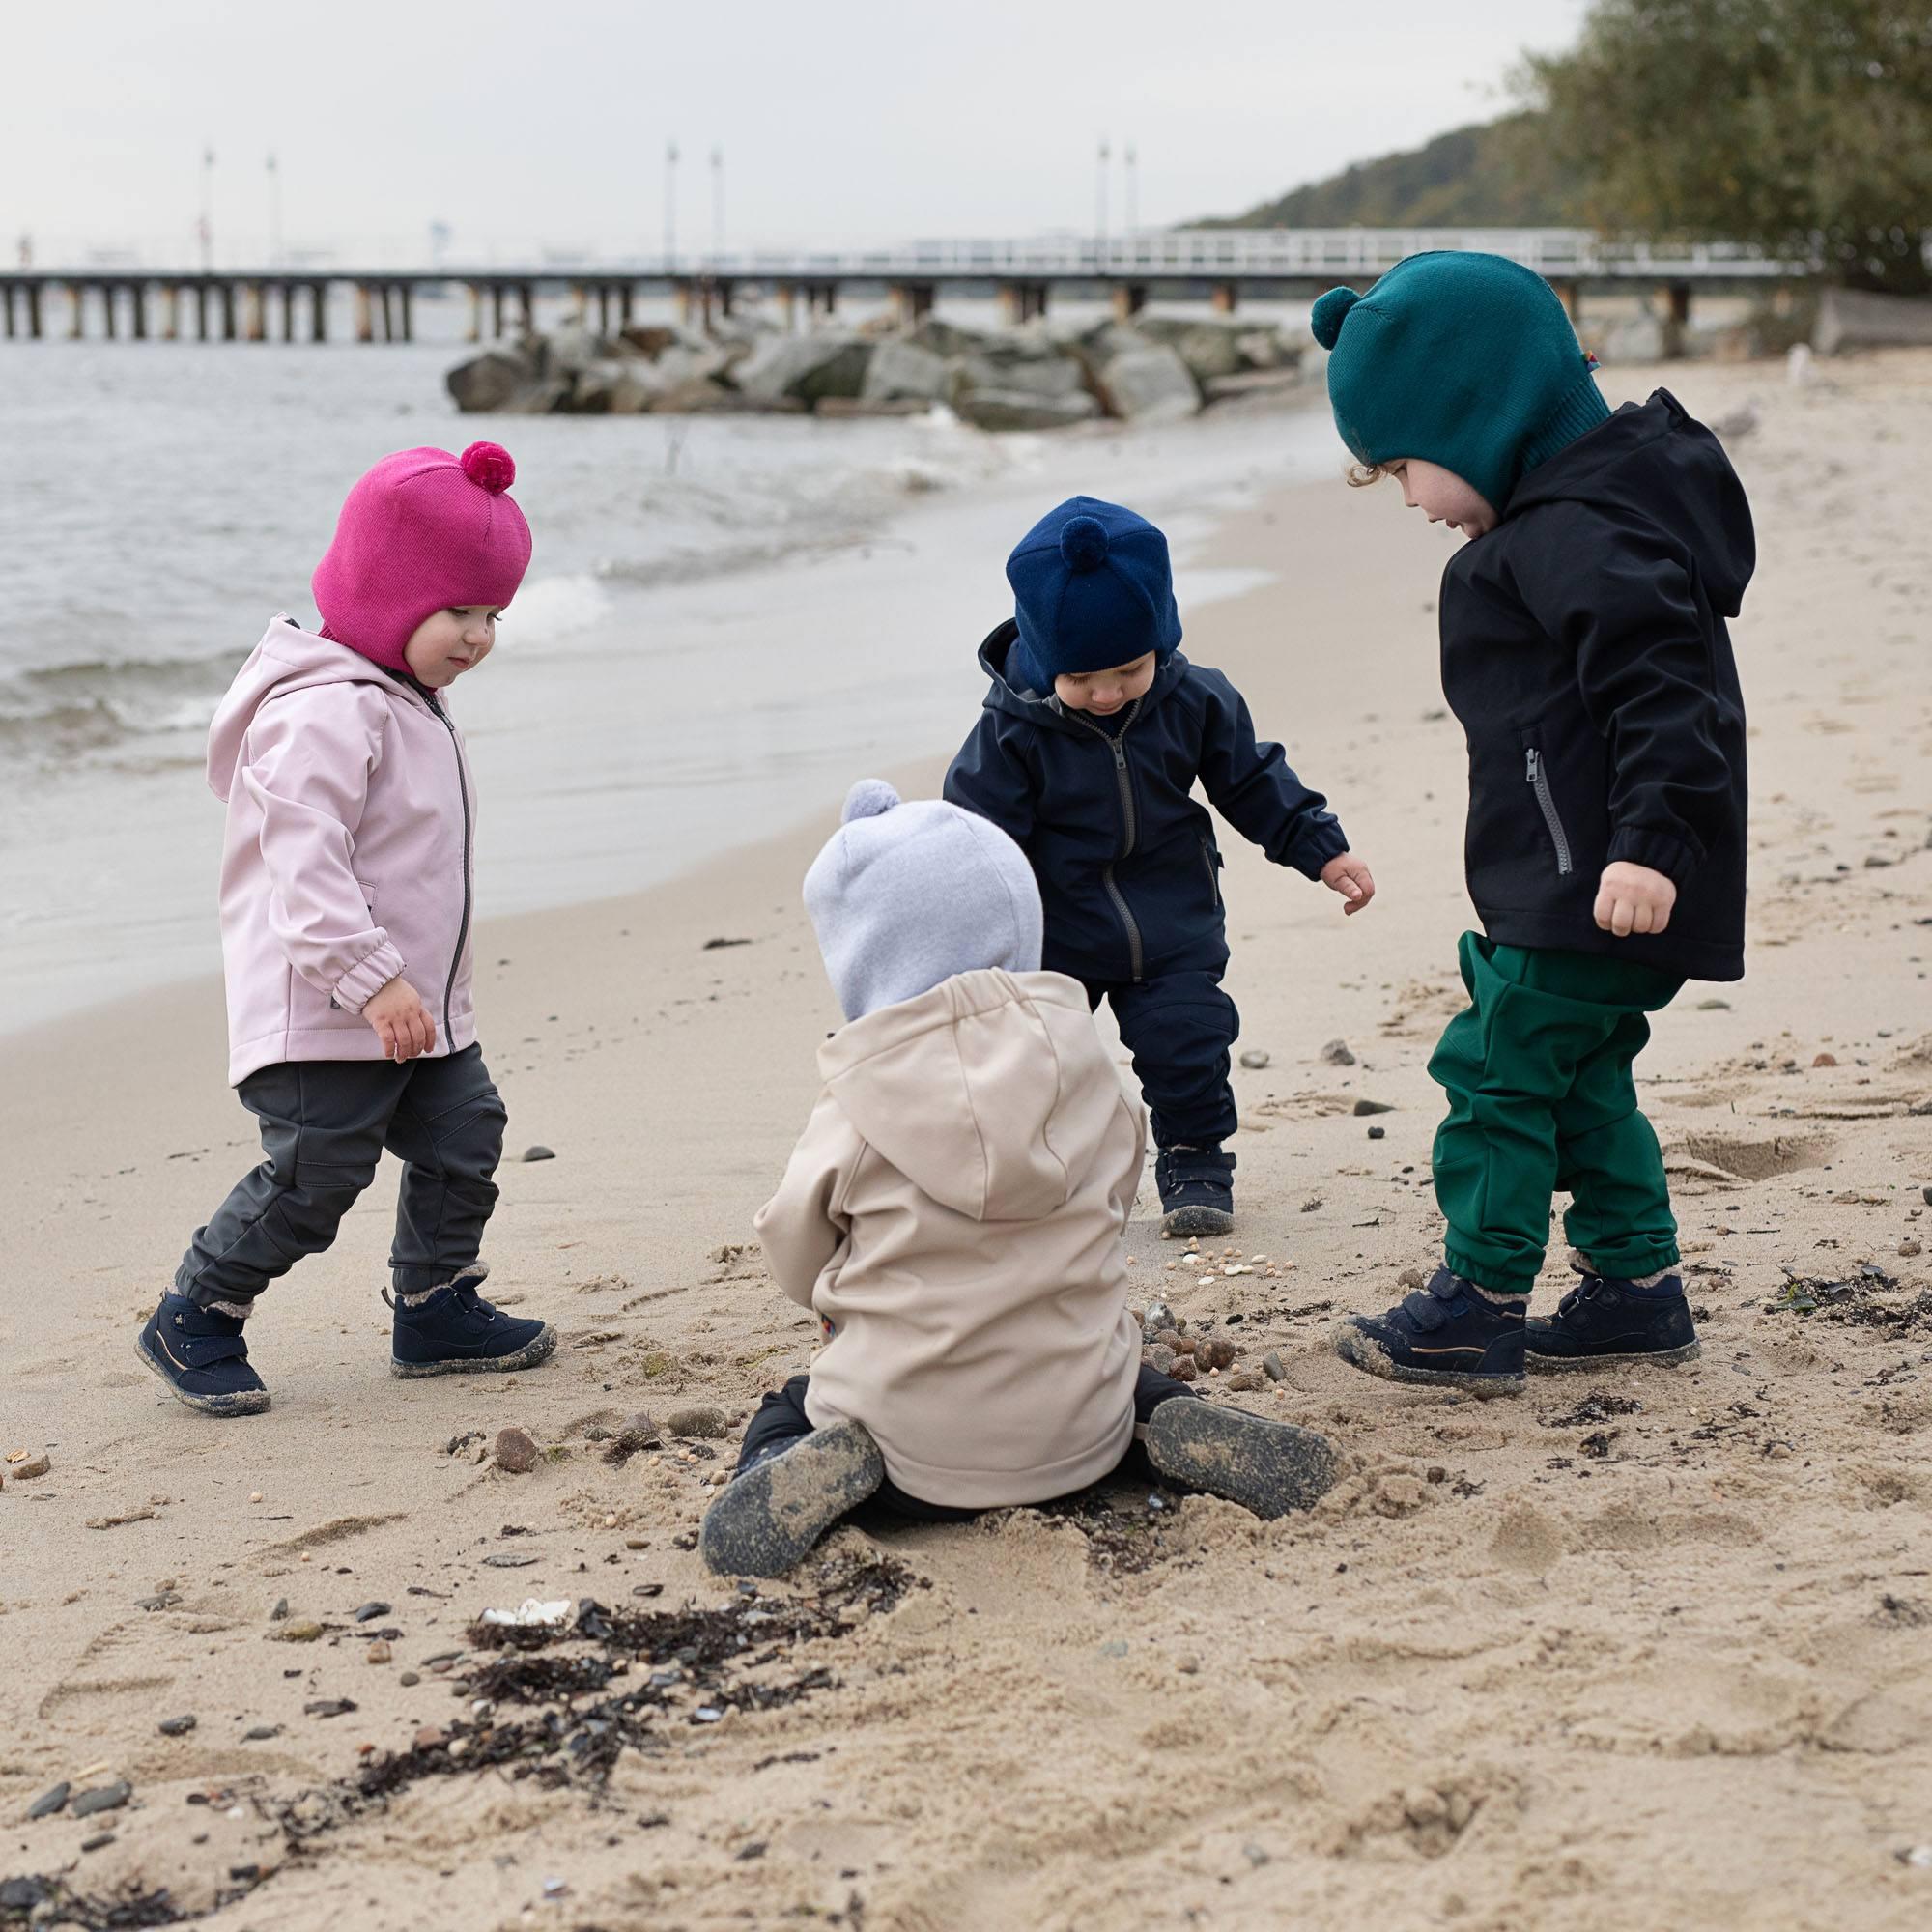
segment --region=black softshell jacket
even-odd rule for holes
[[[1348,849],[1346,837],[1323,797],[1299,781],[1279,744],[1258,740],[1246,703],[1221,671],[1193,665],[1177,650],[1160,664],[1150,691],[1105,725],[1007,683],[1004,671],[1017,630],[1009,619],[989,635],[979,654],[991,682],[980,717],[946,776],[944,797],[1005,829],[1029,856],[1040,888],[1044,912],[1044,966],[1093,984],[1135,983],[1173,973],[1222,971],[1228,958],[1213,820],[1192,794],[1197,781],[1224,818],[1275,861],[1316,879],[1326,862]]]
[[[1464,858],[1469,893],[1489,937],[1502,944],[1617,955],[1690,979],[1742,978],[1747,850],[1746,718],[1726,620],[1736,616],[1754,566],[1754,534],[1745,492],[1716,437],[1661,389],[1644,406],[1629,405],[1526,476],[1493,531],[1462,547],[1445,571],[1440,607],[1442,687],[1468,738],[1470,789]],[[1592,912],[1603,867],[1623,859],[1665,872],[1680,890],[1666,932],[1619,940],[1597,927]]]

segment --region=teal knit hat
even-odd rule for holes
[[[1439,465],[1473,486],[1500,515],[1526,472],[1610,415],[1555,291],[1531,270],[1496,255],[1445,251],[1410,256],[1380,276],[1364,297],[1346,287],[1329,290],[1314,304],[1310,327],[1330,355],[1326,378],[1338,433],[1361,463],[1372,465],[1411,457]]]

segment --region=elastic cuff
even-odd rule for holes
[[[1333,859],[1350,850],[1348,838],[1338,822],[1334,822],[1297,839],[1293,866],[1312,880],[1319,880],[1323,867]]]
[[[1535,1276],[1509,1278],[1501,1277],[1489,1267],[1471,1262],[1468,1257],[1445,1246],[1444,1263],[1452,1272],[1493,1294],[1527,1297],[1535,1287]]]
[[[1632,1280],[1671,1271],[1680,1265],[1680,1252],[1675,1241],[1646,1240],[1623,1246],[1598,1244],[1588,1251],[1593,1272],[1605,1279]]]
[[[1614,831],[1607,850],[1607,863],[1626,862],[1640,865],[1664,874],[1680,887],[1688,881],[1702,862],[1703,853],[1674,835],[1660,830],[1638,826],[1625,826]]]
[[[372,952],[342,975],[332,992],[336,1003],[345,1009],[359,1014],[367,1001],[405,971],[405,962],[399,951],[385,935]]]

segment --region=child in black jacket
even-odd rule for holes
[[[1430,1065],[1451,1103],[1435,1147],[1435,1189],[1448,1224],[1443,1264],[1426,1287],[1384,1315],[1353,1318],[1337,1340],[1344,1358],[1377,1376],[1500,1393],[1521,1388],[1524,1371],[1695,1356],[1665,1174],[1655,1134],[1639,1110],[1631,1068],[1656,1012],[1691,978],[1733,980],[1743,975],[1747,812],[1745,709],[1728,633],[1755,563],[1749,505],[1718,440],[1664,391],[1610,413],[1553,291],[1528,270],[1496,257],[1437,252],[1400,263],[1364,297],[1331,290],[1314,309],[1338,426],[1366,469],[1350,480],[1399,476],[1407,501],[1467,539],[1446,568],[1439,604],[1443,690],[1467,733],[1471,781],[1464,866],[1484,935],[1464,934],[1460,957],[1471,1006],[1451,1022]],[[1573,1196],[1565,1223],[1580,1283],[1549,1320],[1525,1321],[1527,1299],[1543,1261],[1553,1189]]]
[[[1164,1233],[1196,1236],[1232,1230],[1234,1156],[1222,1148],[1237,1122],[1228,1071],[1239,1015],[1220,982],[1228,958],[1213,820],[1189,794],[1198,780],[1222,816],[1274,859],[1344,895],[1348,914],[1366,907],[1376,888],[1321,797],[1301,784],[1277,743],[1258,743],[1246,704],[1222,673],[1192,665],[1177,650],[1180,632],[1164,535],[1130,510],[1082,496],[1059,505],[1023,539],[1007,562],[1017,614],[991,633],[979,653],[992,682],[980,722],[948,771],[945,798],[999,824],[1026,852],[1040,885],[1045,920],[1043,967],[1081,980],[1094,1005],[1108,998],[1151,1109]]]

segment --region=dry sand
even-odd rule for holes
[[[1363,919],[1231,838],[1232,987],[1268,1067],[1240,1073],[1240,1249],[1293,1266],[1199,1282],[1143,1217],[1129,1234],[1138,1281],[1287,1364],[1286,1390],[1237,1398],[1333,1432],[1349,1477],[1313,1516],[1267,1526],[1211,1499],[1154,1511],[1130,1488],[1072,1514],[1013,1511],[963,1529],[842,1531],[793,1583],[743,1598],[682,1547],[730,1446],[703,1442],[607,1464],[590,1436],[631,1410],[716,1403],[734,1422],[810,1350],[810,1330],[740,1247],[810,1101],[813,1044],[835,1016],[795,890],[833,804],[811,828],[642,897],[484,927],[478,1004],[519,1150],[545,1141],[554,1161],[509,1165],[490,1248],[499,1298],[556,1321],[557,1360],[523,1378],[392,1382],[381,1284],[392,1173],[323,1256],[273,1291],[252,1333],[276,1406],[266,1418],[211,1424],[169,1402],[130,1347],[189,1230],[252,1156],[246,1119],[223,1086],[219,989],[172,989],[4,1048],[0,1451],[48,1452],[51,1471],[0,1491],[0,1874],[58,1875],[94,1899],[156,1889],[223,1926],[1053,1928],[1925,1926],[1931,1912],[1932,1820],[1932,1272],[1918,1253],[1932,1171],[1932,705],[1925,673],[1932,358],[1901,355],[1835,368],[1799,389],[1776,368],[1679,367],[1666,378],[1710,419],[1757,404],[1734,446],[1759,518],[1763,562],[1738,638],[1752,716],[1755,804],[1751,968],[1742,986],[1689,988],[1639,1067],[1678,1179],[1704,1358],[1689,1370],[1536,1380],[1524,1399],[1487,1406],[1367,1381],[1331,1355],[1327,1329],[1432,1254],[1430,1045],[1457,1000],[1462,751],[1435,686],[1434,596],[1445,547],[1386,490],[1287,493],[1224,529],[1217,560],[1280,569],[1281,582],[1205,612],[1189,635],[1337,804],[1382,894]],[[540,1719],[432,1667],[482,1607],[533,1596],[731,1615],[636,1633],[626,1688],[657,1697],[603,1791],[461,1769],[358,1809],[342,1795],[422,1728]],[[444,1445],[519,1423],[557,1456],[516,1477]],[[1891,1276],[1804,1313],[1773,1308],[1787,1271],[1844,1281],[1867,1262]],[[22,1822],[37,1793],[129,1779],[125,1809]],[[1348,1109],[1363,1094],[1392,1103],[1379,1143]],[[684,1680],[649,1690],[651,1661],[684,1648]]]

